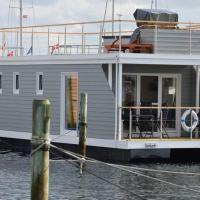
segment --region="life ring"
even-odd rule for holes
[[[186,132],[190,132],[192,131],[197,127],[199,119],[195,111],[191,110],[186,110],[183,114],[181,118],[181,123],[182,127]],[[191,114],[193,119],[192,121],[192,125],[191,126],[187,126],[186,123],[186,118]]]

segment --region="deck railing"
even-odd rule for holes
[[[188,33],[185,39],[187,44],[187,54],[195,54],[200,52],[197,52],[196,48],[199,44],[198,45],[195,39],[198,32],[200,36],[200,23],[184,23],[180,22],[174,24],[166,22],[149,22],[145,21],[125,20],[120,19],[114,21],[115,25],[114,33],[111,31],[112,27],[112,20],[102,21],[95,21],[79,23],[71,23],[50,25],[30,26],[23,27],[23,38],[22,42],[23,46],[20,47],[20,27],[10,28],[0,28],[0,40],[2,43],[0,46],[0,56],[8,56],[9,54],[12,56],[18,56],[21,48],[23,51],[23,55],[51,55],[74,54],[96,54],[105,52],[104,45],[105,41],[101,38],[104,36],[113,36],[113,40],[109,41],[112,42],[116,36],[120,37],[119,43],[119,50],[121,49],[121,45],[123,42],[123,36],[130,36],[136,28],[136,23],[140,22],[147,23],[140,28],[149,28],[155,30],[155,38],[153,46],[155,50],[154,53],[159,53],[156,48],[159,43],[160,32],[159,31],[161,27],[166,27],[163,29],[176,30],[184,30]],[[172,41],[174,41],[172,37]]]
[[[177,138],[188,138],[192,139],[200,137],[199,117],[199,113],[200,107],[158,107],[160,106],[146,107],[124,107],[120,108],[122,112],[122,118],[121,116],[122,121],[121,125],[122,139],[145,138],[158,138],[162,139]]]

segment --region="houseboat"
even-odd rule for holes
[[[75,150],[78,143],[78,118],[80,94],[85,91],[88,95],[88,121],[87,138],[88,154],[103,160],[124,161],[129,161],[136,158],[170,158],[189,155],[197,158],[200,146],[198,122],[199,102],[200,30],[200,24],[178,22],[178,14],[170,11],[154,9],[137,9],[134,14],[136,20],[123,20],[122,18],[112,21],[60,24],[56,25],[33,26],[1,29],[2,45],[0,63],[0,132],[1,142],[5,141],[15,147],[28,151],[30,147],[30,143],[32,127],[32,103],[34,99],[49,99],[52,106],[51,131],[51,141],[66,148]],[[13,34],[23,33],[23,40],[27,36],[26,44],[20,39],[21,46],[16,48],[6,46],[4,41]],[[108,28],[114,21],[115,27],[113,31]]]

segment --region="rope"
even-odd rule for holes
[[[186,172],[169,171],[165,170],[158,170],[154,169],[144,168],[129,166],[119,165],[115,165],[118,166],[125,168],[133,169],[143,171],[156,172],[165,173],[172,174],[185,175],[200,176],[200,173]]]
[[[61,138],[61,137],[65,136],[71,132],[73,131],[71,130],[67,132],[67,133],[59,135],[52,140],[50,141],[52,142],[56,140]]]
[[[113,183],[106,179],[102,177],[97,175],[90,170],[89,170],[85,168],[84,169],[85,171],[97,178],[107,183],[120,189],[121,190],[125,191],[135,196],[139,199],[143,200],[147,200],[146,199],[137,194],[132,191],[131,191],[120,185]],[[69,161],[69,160],[64,158],[65,162],[66,161],[77,168],[78,166],[73,162]],[[50,152],[59,157],[59,154],[58,156],[55,152],[54,154],[52,151]],[[69,153],[68,150],[67,153]],[[70,153],[73,154],[73,152]],[[55,147],[54,144],[53,146]]]
[[[31,158],[33,155],[34,154],[42,148],[45,144],[45,142],[43,143],[33,150],[31,151],[30,156]]]
[[[77,157],[79,156],[74,155],[74,153],[72,152],[67,151],[54,145],[50,144],[49,146],[50,146],[62,152],[63,153],[64,153],[76,159],[81,162],[85,162],[85,158],[84,158],[81,156]]]
[[[164,183],[170,185],[175,186],[182,189],[187,190],[198,193],[200,194],[200,191],[195,190],[186,186],[179,185],[174,183],[170,182],[157,178],[150,176],[137,172],[132,171],[127,169],[124,169],[124,168],[117,165],[106,163],[102,161],[100,161],[87,157],[85,158],[98,162],[96,163],[100,163],[108,166],[113,167],[120,170],[131,173],[132,174],[133,174],[147,178],[152,180],[156,180],[156,181]],[[75,155],[78,156],[82,157],[82,155],[76,153],[70,152],[70,153]],[[65,151],[68,152],[69,154],[69,151]],[[59,147],[58,149],[60,149]]]

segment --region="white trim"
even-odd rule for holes
[[[122,121],[121,123],[122,117],[122,109],[121,111],[122,103],[122,64],[118,64],[118,69],[119,67],[118,72],[118,140],[121,140],[122,138]]]
[[[79,81],[78,72],[61,72],[61,79],[60,96],[60,134],[65,134],[70,131],[70,133],[75,133],[73,134],[77,135],[77,131],[74,130],[74,131],[69,130],[65,129],[65,77],[68,75],[72,75],[77,76],[77,77]],[[78,102],[77,103],[78,105]]]
[[[15,95],[19,95],[20,85],[20,76],[19,72],[13,72],[13,94]],[[18,80],[19,82],[18,85],[19,83],[19,87],[17,90],[16,87],[16,76],[18,76]]]
[[[112,89],[112,64],[111,62],[108,66],[108,82],[111,89]]]
[[[176,106],[181,106],[181,99],[182,79],[182,75],[180,74],[159,73],[129,73],[125,72],[127,73],[123,73],[123,75],[127,75],[131,76],[132,75],[137,77],[137,105],[140,106],[141,104],[140,100],[141,94],[141,76],[157,76],[158,78],[158,104],[161,105],[162,101],[162,79],[165,78],[176,78],[177,82],[176,89]],[[179,110],[177,110],[176,113],[176,129],[172,131],[179,134],[175,135],[177,136],[180,136],[181,134],[181,128],[180,121],[177,119],[180,119],[181,115],[181,111]],[[170,130],[169,131],[170,133]]]
[[[44,84],[43,76],[43,72],[36,72],[36,95],[43,95],[43,82]],[[40,85],[39,81],[41,80],[39,78],[41,74],[42,76],[42,90],[40,90],[39,85]]]
[[[199,149],[200,147],[200,139],[198,140],[175,140],[171,139],[167,140],[159,140],[155,139],[155,140],[151,139],[130,141],[124,140],[118,141],[106,139],[87,138],[87,145],[89,146],[102,147],[110,148],[123,149],[148,149],[146,150],[153,149],[174,149],[172,148],[181,149],[187,149],[194,148]],[[5,138],[19,139],[30,140],[32,135],[31,133],[26,132],[22,132],[8,131],[0,130],[0,137]],[[58,137],[60,135],[50,135],[50,137],[53,142],[67,144],[78,144],[79,139],[78,137],[70,136],[66,135]]]
[[[117,62],[115,65],[115,134],[114,139],[117,140],[118,123],[118,66],[117,68],[118,64]]]
[[[199,78],[200,78],[199,70],[199,66],[196,66],[196,107],[199,107],[199,93],[200,85],[199,87],[200,82]]]
[[[189,65],[193,66],[196,65],[200,65],[200,59],[199,55],[195,55],[165,54],[150,54],[124,53],[101,53],[103,54],[85,55],[67,55],[45,56],[35,56],[27,57],[29,56],[19,57],[14,57],[11,59],[7,57],[0,57],[0,65],[27,65],[27,67],[32,67],[32,65],[48,65],[49,63],[53,68],[55,64],[96,64],[115,63],[117,59],[119,59],[119,63],[128,64],[136,64],[159,65],[176,65],[176,67],[185,65]]]

